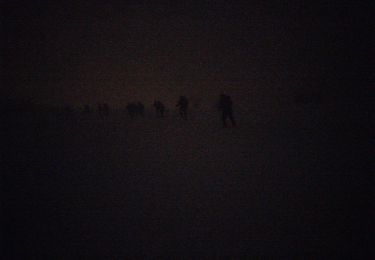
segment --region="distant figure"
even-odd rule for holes
[[[221,110],[222,115],[222,119],[223,127],[227,127],[227,123],[226,122],[227,118],[229,118],[232,124],[232,126],[236,126],[235,120],[234,120],[233,116],[232,101],[230,96],[223,94],[221,94],[220,96],[219,107],[220,112]]]
[[[85,106],[84,104],[84,108],[83,111],[85,114],[89,114],[91,112],[90,107],[87,103]]]
[[[103,106],[100,102],[97,107],[97,109],[99,116],[102,116],[103,114]]]
[[[144,116],[144,106],[141,102],[137,102],[137,114],[142,117]]]
[[[156,115],[159,117],[164,117],[165,107],[163,103],[157,100],[156,100],[153,105],[155,107]]]
[[[128,103],[126,107],[126,108],[131,119],[134,119],[136,115],[137,111],[137,107],[136,105],[132,103]]]
[[[188,102],[187,98],[184,96],[180,96],[179,100],[176,106],[177,107],[179,107],[179,113],[181,117],[182,118],[186,120],[187,120],[187,116]]]
[[[66,105],[63,109],[63,113],[66,118],[72,118],[73,116],[74,111],[73,110],[69,105]]]
[[[109,107],[107,103],[103,103],[105,104],[102,104],[102,110],[104,115],[107,116],[109,115]]]

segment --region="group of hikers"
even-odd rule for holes
[[[220,110],[223,127],[227,127],[227,121],[229,120],[232,126],[236,125],[233,115],[232,100],[230,96],[225,94],[221,94],[219,100],[218,109]],[[139,102],[133,103],[127,103],[126,109],[130,117],[130,118],[134,119],[136,117],[144,117],[145,107],[143,103]],[[188,99],[184,96],[180,96],[176,106],[178,108],[180,117],[186,121],[188,117],[188,111],[189,103]],[[156,116],[161,118],[164,117],[167,110],[164,104],[159,100],[155,100],[153,104],[154,108],[155,108]],[[98,111],[100,115],[108,115],[109,111],[109,108],[107,104],[98,104]],[[90,109],[88,105],[84,105],[84,112],[89,112]]]
[[[177,107],[179,107],[179,113],[182,119],[187,120],[188,101],[188,99],[184,96],[180,96],[180,98],[176,106]],[[161,101],[157,100],[156,99],[153,105],[155,107],[156,115],[159,117],[164,117],[164,114],[166,110],[165,106]]]
[[[131,103],[127,104],[126,108],[130,117],[133,118],[137,116],[139,116],[143,117],[144,115],[144,105],[140,102],[136,102],[138,103]]]
[[[233,109],[232,100],[230,96],[225,94],[221,94],[220,96],[218,108],[221,112],[221,118],[223,127],[227,127],[227,123],[228,119],[231,123],[233,127],[236,125],[233,115]],[[188,99],[184,96],[180,96],[176,106],[179,110],[179,114],[182,119],[187,120],[188,111],[189,103]],[[127,107],[128,112],[131,118],[138,114],[143,116],[144,107],[142,103],[138,102],[137,104],[130,103]],[[165,105],[159,100],[155,100],[153,104],[157,117],[164,117],[166,110]]]

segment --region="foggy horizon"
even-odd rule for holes
[[[253,103],[263,96],[274,95],[275,89],[282,88],[287,96],[292,96],[299,88],[320,91],[331,88],[363,73],[360,69],[348,70],[357,65],[362,56],[356,57],[357,53],[352,52],[352,40],[340,37],[352,28],[360,37],[363,29],[349,17],[345,15],[345,9],[332,5],[293,3],[286,5],[280,3],[242,2],[232,5],[220,1],[213,3],[203,2],[198,6],[189,1],[184,4],[150,4],[143,2],[136,3],[131,1],[122,3],[93,1],[89,3],[81,3],[74,1],[33,3],[20,1],[6,1],[2,3],[4,18],[3,64],[5,69],[2,74],[3,82],[3,96],[30,99],[40,103],[76,105],[90,103],[108,102],[117,106],[130,100],[141,100],[148,103],[155,99],[163,99],[171,105],[179,95],[207,98],[225,92],[240,98],[248,96]],[[353,59],[350,65],[346,59]]]
[[[89,1],[71,0],[57,1],[1,0],[0,4],[1,20],[1,71],[0,108],[4,141],[0,174],[1,259],[109,259],[146,258],[305,259],[367,259],[372,250],[371,237],[373,194],[373,175],[364,174],[373,170],[373,126],[374,95],[370,91],[374,82],[372,34],[373,6],[362,1],[281,1],[277,0],[191,1],[160,3],[143,0],[108,1],[96,0]]]

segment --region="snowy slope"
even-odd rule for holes
[[[262,121],[253,114],[237,113],[238,127],[223,129],[215,111],[194,112],[186,122],[173,113],[165,118],[155,118],[151,112],[144,118],[131,120],[122,112],[113,113],[107,118],[78,115],[73,119],[53,119],[21,121],[14,132],[10,153],[11,171],[4,175],[5,215],[8,254],[15,257],[36,256],[43,258],[124,258],[131,255],[146,256],[164,255],[233,256],[269,256],[273,257],[343,255],[349,253],[351,223],[346,212],[355,204],[354,194],[364,181],[351,173],[337,174],[326,158],[330,156],[328,137],[310,122],[288,120],[267,118]]]

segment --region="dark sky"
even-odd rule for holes
[[[2,79],[5,95],[30,99],[36,102],[60,104],[75,104],[106,102],[118,105],[133,100],[151,101],[156,97],[171,105],[179,95],[184,94],[194,99],[215,97],[222,92],[228,92],[237,99],[250,100],[273,95],[292,95],[296,88],[319,88],[339,78],[359,77],[358,70],[350,69],[359,66],[365,54],[367,36],[361,19],[370,13],[371,8],[361,3],[340,1],[337,5],[330,1],[307,3],[303,1],[207,1],[156,4],[151,1],[17,1],[1,1],[2,19],[2,68]]]

